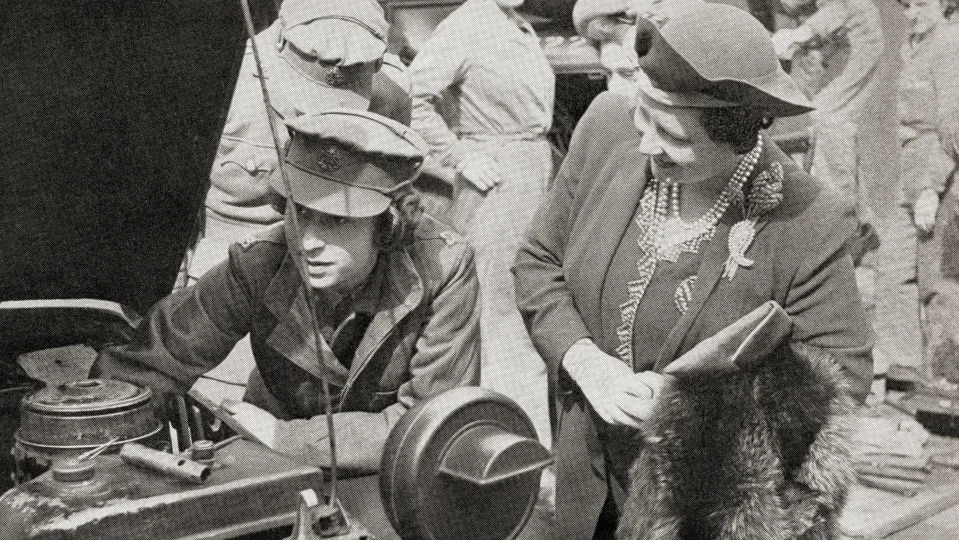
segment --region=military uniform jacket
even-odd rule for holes
[[[319,392],[317,355],[302,282],[279,225],[245,245],[233,244],[228,260],[211,270],[193,286],[174,293],[157,303],[142,323],[134,340],[128,345],[104,349],[96,364],[101,375],[147,386],[162,394],[186,391],[201,375],[221,362],[240,339],[249,333],[257,366],[245,399],[280,418],[276,436],[277,450],[317,465],[327,465],[328,451],[326,424],[323,416],[291,418],[290,410],[302,410],[298,404],[285,402],[269,389],[298,380],[296,389],[285,389],[297,399],[319,403],[319,396],[303,396],[309,392]],[[358,345],[347,375],[337,397],[338,461],[348,473],[376,472],[382,448],[391,427],[410,406],[453,387],[479,384],[478,287],[472,248],[429,217],[424,217],[409,248],[381,254],[380,264],[385,265],[377,309]]]
[[[578,124],[566,158],[519,251],[514,269],[518,304],[533,341],[558,384],[559,424],[555,447],[557,483],[556,510],[558,538],[591,539],[608,490],[606,454],[596,426],[599,421],[571,378],[559,369],[564,354],[579,338],[590,338],[606,353],[616,357],[618,320],[603,320],[601,307],[622,284],[607,283],[606,272],[620,240],[635,214],[648,177],[646,159],[638,150],[639,134],[632,122],[632,105],[626,98],[607,92],[597,97]],[[770,299],[779,302],[794,320],[793,341],[829,351],[841,362],[857,397],[864,398],[871,382],[871,333],[855,283],[852,262],[845,246],[855,228],[854,207],[835,190],[806,174],[767,138],[754,175],[779,162],[784,169],[784,200],[764,218],[746,255],[755,265],[739,269],[732,280],[722,276],[731,224],[725,219],[718,224],[713,240],[702,245],[697,283],[688,307],[663,342],[644,344],[657,352],[655,371]],[[623,493],[613,481],[613,495],[621,504]],[[637,324],[641,324],[643,313],[636,313]]]

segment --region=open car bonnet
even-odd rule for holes
[[[13,0],[4,4],[0,36],[0,111],[0,251],[4,258],[0,272],[0,325],[1,361],[4,371],[19,354],[35,348],[62,346],[69,342],[111,342],[135,320],[129,310],[142,313],[171,290],[186,247],[195,234],[212,165],[247,39],[239,0],[143,0],[52,2]],[[275,13],[272,0],[253,2],[258,27],[265,27]],[[78,302],[36,304],[8,302],[39,299],[93,299],[115,302],[128,308]]]

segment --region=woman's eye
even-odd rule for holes
[[[688,140],[677,136],[667,131],[660,127],[658,130],[661,135],[670,140],[677,143],[682,144],[690,144]]]
[[[331,215],[328,214],[324,216],[324,220],[327,224],[335,226],[344,226],[350,222],[350,218],[341,216]]]

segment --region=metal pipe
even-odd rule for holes
[[[121,448],[119,456],[123,461],[132,465],[149,469],[165,475],[195,483],[202,483],[206,481],[211,471],[210,467],[179,455],[176,455],[158,451],[136,443],[126,443]]]
[[[263,99],[277,156],[277,163],[284,188],[288,194],[286,214],[291,220],[291,226],[297,247],[289,246],[291,253],[299,263],[301,279],[309,275],[306,259],[302,251],[301,232],[298,216],[292,197],[292,192],[284,162],[284,158],[276,128],[276,113],[271,104],[255,37],[255,31],[248,0],[241,0],[241,3],[255,63]],[[328,504],[334,504],[337,496],[337,481],[338,475],[335,433],[328,377],[325,363],[322,357],[322,339],[316,313],[316,304],[311,287],[305,281],[304,291],[314,332],[315,345],[318,356],[317,360],[323,396],[323,412],[327,420],[328,438],[330,450],[330,490]]]

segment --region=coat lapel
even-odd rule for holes
[[[399,322],[419,304],[423,297],[423,283],[409,256],[405,251],[385,255],[389,258],[378,308],[357,349],[349,373],[340,363],[323,337],[319,336],[322,358],[326,359],[327,373],[331,384],[341,387],[344,395],[363,369],[368,365],[375,353]],[[293,257],[288,254],[267,289],[264,300],[267,308],[277,319],[277,323],[266,342],[273,349],[315,377],[320,378],[320,372],[312,319],[310,315],[302,281],[299,277]]]
[[[343,394],[342,402],[346,401],[346,394],[359,375],[367,366],[387,338],[406,316],[422,302],[424,294],[424,288],[422,280],[414,265],[410,256],[405,250],[387,253],[388,261],[378,308],[361,341],[357,347]]]
[[[588,303],[584,312],[601,314],[606,281],[613,257],[631,221],[635,215],[644,189],[649,176],[648,160],[642,159],[640,167],[623,167],[614,175],[597,206],[603,210],[592,213],[592,220],[584,229],[586,242],[579,260],[579,274],[573,281],[585,282],[584,298]],[[596,316],[599,327],[597,335],[605,335],[604,322],[602,316]],[[609,238],[610,231],[619,231],[619,237]],[[623,201],[635,201],[635,204],[623,204]]]
[[[298,366],[315,377],[320,378],[319,358],[323,358],[327,367],[328,380],[331,384],[341,387],[345,385],[347,378],[347,372],[335,357],[322,335],[319,338],[322,356],[317,354],[313,322],[310,314],[303,284],[299,277],[293,257],[287,254],[277,273],[267,288],[264,299],[267,309],[277,318],[277,324],[267,339],[266,344]],[[316,308],[323,309],[323,305]]]
[[[707,301],[717,289],[723,272],[725,262],[729,255],[728,238],[732,225],[744,218],[739,208],[731,207],[719,223],[713,239],[705,244],[702,258],[697,274],[697,279],[692,298],[686,311],[679,319],[668,335],[657,355],[653,370],[659,372],[676,357],[694,322]],[[759,174],[767,169],[775,157],[770,154],[768,141],[750,178],[750,182]],[[762,219],[757,225],[757,232],[753,244],[759,240],[759,234],[768,222]],[[749,269],[740,269],[740,272],[745,272]]]

